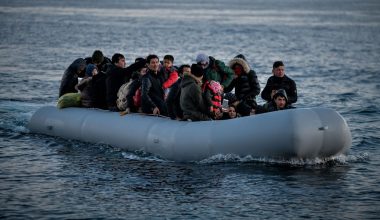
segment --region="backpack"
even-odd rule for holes
[[[124,111],[126,110],[127,106],[127,95],[130,89],[130,86],[133,81],[132,80],[128,82],[123,84],[119,89],[117,94],[117,98],[116,103],[119,110]]]

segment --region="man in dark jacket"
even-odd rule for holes
[[[179,67],[178,73],[180,77],[172,86],[170,90],[167,98],[166,101],[168,112],[168,114],[171,119],[175,119],[180,120],[183,118],[183,112],[180,106],[180,102],[181,86],[184,73],[189,74],[191,73],[191,68],[189,65],[185,64]]]
[[[255,70],[251,69],[245,58],[245,56],[241,54],[238,55],[229,62],[229,65],[234,72],[234,78],[229,86],[224,89],[225,93],[230,92],[235,88],[235,94],[236,98],[235,102],[238,104],[235,106],[238,113],[243,116],[249,116],[252,109],[256,109],[257,104],[256,101],[256,96],[260,94],[260,86]]]
[[[96,65],[99,72],[103,72],[106,73],[108,68],[112,65],[111,61],[108,57],[104,57],[103,52],[99,50],[95,50],[92,55],[91,57],[85,57],[86,65],[92,64]]]
[[[148,65],[148,69],[146,73],[142,78],[141,85],[141,106],[143,112],[149,114],[162,115],[167,116],[167,111],[166,104],[164,99],[164,95],[163,84],[164,78],[160,76],[159,72],[160,68],[160,64],[159,59],[157,55],[149,55],[146,60]]]
[[[62,77],[62,78],[59,91],[59,97],[67,93],[75,93],[79,92],[75,89],[75,87],[78,83],[78,77],[84,77],[84,71],[86,67],[86,63],[84,59],[80,58],[78,58],[66,69]]]
[[[286,91],[288,98],[288,104],[290,105],[297,102],[297,91],[296,84],[292,79],[285,75],[285,69],[284,65],[282,61],[277,61],[273,63],[273,68],[272,70],[273,76],[269,77],[269,78],[265,87],[261,94],[261,97],[269,103],[272,99],[274,95],[279,89],[283,89]]]
[[[210,120],[209,113],[209,108],[205,101],[205,99],[202,94],[202,90],[201,85],[202,87],[203,70],[201,66],[196,64],[192,64],[191,69],[191,74],[185,73],[181,85],[180,105],[183,112],[183,119],[193,121],[201,121]]]
[[[125,58],[122,54],[117,53],[112,56],[112,65],[109,69],[106,74],[106,97],[108,109],[112,111],[119,111],[116,101],[117,99],[117,93],[120,87],[125,83],[129,81],[131,77],[133,72],[138,70],[146,65],[146,61],[147,60],[143,59],[138,62],[136,62],[125,68],[126,63]]]

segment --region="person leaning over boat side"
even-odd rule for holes
[[[108,70],[106,74],[106,97],[108,109],[112,111],[120,111],[117,107],[117,102],[116,104],[118,90],[122,85],[130,80],[133,72],[145,66],[146,64],[145,58],[138,62],[132,64],[126,68],[125,67],[126,63],[125,58],[121,53],[115,53],[112,57],[112,66]]]
[[[165,99],[166,99],[171,87],[178,79],[178,74],[177,70],[173,65],[174,61],[174,57],[172,55],[168,54],[169,55],[165,55],[163,60],[163,64],[160,71],[160,75],[164,78],[163,87],[165,95]]]
[[[59,97],[67,93],[76,93],[78,92],[75,87],[78,83],[78,77],[83,77],[85,73],[84,71],[86,67],[86,63],[84,59],[81,58],[75,59],[65,71],[62,77],[59,90]]]
[[[229,86],[233,79],[233,72],[230,68],[230,67],[226,66],[224,62],[215,59],[214,57],[205,55],[207,54],[197,54],[196,61],[197,65],[201,65],[204,70],[204,74],[203,81],[211,81],[213,80],[219,82],[222,86],[224,88]]]
[[[91,57],[85,57],[86,65],[90,64],[94,64],[97,66],[98,72],[107,72],[107,70],[112,64],[111,60],[103,55],[102,51],[98,50],[95,50],[92,55]]]
[[[273,67],[272,71],[273,75],[268,79],[266,85],[261,94],[261,97],[269,103],[272,99],[274,95],[279,89],[283,89],[286,91],[288,98],[288,104],[290,105],[297,102],[297,90],[295,81],[290,78],[286,75],[285,74],[285,67],[282,61],[276,61],[273,63]]]
[[[171,119],[182,120],[183,118],[183,112],[180,106],[181,83],[182,82],[183,76],[185,73],[189,74],[191,73],[191,69],[190,65],[186,64],[180,66],[178,70],[179,78],[172,86],[167,97],[166,102],[168,111],[168,115]]]
[[[273,100],[272,98],[271,102],[265,103],[261,109],[261,111],[257,111],[257,114],[262,113],[275,111],[288,109],[293,108],[292,106],[288,104],[288,97],[286,92],[284,89],[279,89],[273,96]]]
[[[183,77],[181,85],[180,104],[181,108],[183,111],[183,120],[196,121],[201,121],[210,120],[209,113],[209,106],[205,103],[202,91],[202,86],[203,70],[201,66],[197,64],[192,64],[191,69],[191,73],[184,73],[184,77]]]
[[[157,55],[151,53],[146,59],[148,67],[146,74],[142,77],[141,86],[141,102],[142,112],[149,114],[160,115],[167,116],[167,109],[166,104],[164,100],[163,79],[159,74],[160,66],[159,59]]]
[[[252,109],[256,109],[257,104],[256,101],[256,96],[260,94],[260,85],[255,71],[252,69],[250,67],[246,60],[245,55],[239,54],[230,61],[229,64],[230,68],[234,70],[234,78],[229,86],[224,89],[226,93],[230,92],[235,88],[235,95],[237,99],[236,105],[236,109],[239,114],[243,116],[250,116]]]
[[[90,64],[86,66],[85,76],[76,87],[80,92],[81,101],[81,105],[84,107],[89,108],[95,107],[94,104],[94,97],[93,99],[94,93],[94,88],[92,82],[92,77],[96,75],[98,73],[97,66],[93,64]]]

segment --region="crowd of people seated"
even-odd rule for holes
[[[123,115],[133,113],[141,113],[166,116],[174,120],[200,121],[209,120],[222,120],[293,108],[293,104],[297,102],[297,92],[296,83],[290,77],[285,74],[285,65],[281,60],[273,63],[272,73],[261,93],[261,98],[267,102],[261,106],[255,101],[261,90],[259,81],[256,73],[248,63],[244,55],[240,54],[230,60],[227,65],[222,61],[202,53],[197,55],[193,64],[184,64],[178,67],[174,65],[174,57],[169,54],[165,55],[162,62],[157,55],[151,54],[146,57],[139,57],[130,65],[126,66],[125,56],[116,52],[111,59],[104,56],[101,50],[95,50],[91,57],[76,59],[65,71],[62,77],[59,93],[59,100],[69,99],[73,97],[80,101],[80,107],[96,108],[119,112]],[[65,106],[59,105],[60,108],[74,106],[69,104]]]

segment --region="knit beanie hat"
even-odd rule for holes
[[[192,64],[191,69],[191,74],[192,74],[197,77],[199,77],[203,76],[203,70],[201,66],[197,64]]]
[[[85,74],[87,77],[91,77],[92,75],[93,70],[98,67],[95,66],[97,65],[92,64],[88,64],[86,68],[86,70]]]
[[[92,56],[92,62],[98,64],[102,63],[104,61],[104,57],[102,51],[98,50],[95,50]]]
[[[202,54],[198,54],[196,58],[196,63],[200,63],[204,64],[205,63],[209,63],[209,58],[206,54],[200,53]]]

